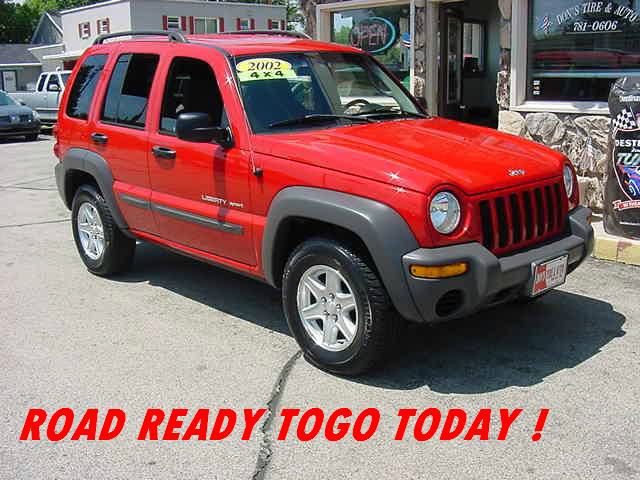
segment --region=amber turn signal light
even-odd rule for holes
[[[416,277],[434,279],[447,278],[461,275],[467,272],[469,267],[468,262],[459,262],[451,264],[436,266],[411,265],[410,270],[411,274]]]

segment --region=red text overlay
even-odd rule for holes
[[[392,440],[399,441],[410,439],[417,441],[450,441],[456,439],[466,441],[495,439],[501,441],[507,440],[512,427],[521,417],[523,410],[519,408],[482,409],[472,412],[455,408],[444,410],[432,407],[420,410],[412,408],[400,408],[392,418],[385,417],[386,422],[392,421]],[[221,441],[229,438],[234,432],[243,440],[249,440],[271,414],[265,408],[251,409],[199,409],[175,408],[171,410],[148,408],[141,420],[136,422],[137,440],[168,441]],[[278,414],[280,418],[273,436],[280,441],[291,439],[305,442],[317,439],[332,441],[351,439],[360,442],[370,440],[378,431],[383,418],[378,408],[369,408],[355,412],[348,408],[339,408],[331,411],[315,408],[304,410],[284,407]],[[19,440],[42,440],[55,442],[63,440],[88,440],[108,441],[119,437],[129,419],[123,410],[114,408],[103,411],[92,409],[77,412],[70,408],[61,408],[51,413],[36,407],[27,412]],[[536,420],[531,429],[531,441],[539,441],[549,413],[548,408],[542,408],[536,414]]]

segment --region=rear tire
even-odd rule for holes
[[[337,241],[324,238],[314,238],[299,245],[288,259],[283,275],[282,290],[284,311],[290,329],[308,361],[319,368],[339,375],[359,375],[381,364],[396,344],[403,321],[395,311],[385,289],[369,261],[355,249]]]
[[[82,185],[76,192],[72,205],[72,227],[74,239],[81,258],[89,271],[100,276],[107,276],[128,270],[131,266],[135,250],[135,240],[125,236],[115,224],[108,205],[98,190],[90,185]]]

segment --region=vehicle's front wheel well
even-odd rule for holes
[[[306,240],[315,237],[324,237],[338,241],[350,247],[361,255],[374,270],[376,270],[375,264],[365,242],[355,233],[342,227],[318,220],[301,217],[289,217],[280,224],[275,239],[273,251],[273,277],[277,286],[280,287],[285,264],[296,247]]]
[[[100,192],[99,186],[95,178],[90,174],[84,171],[78,170],[69,170],[66,175],[65,188],[65,201],[68,207],[71,208],[74,196],[79,187],[86,184],[94,187]]]

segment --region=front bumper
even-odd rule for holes
[[[567,232],[563,237],[508,256],[497,257],[478,242],[431,249],[421,248],[404,255],[402,259],[405,274],[409,288],[417,309],[425,322],[433,322],[462,317],[488,306],[504,302],[524,294],[530,279],[532,262],[554,258],[563,254],[568,254],[568,273],[574,270],[593,250],[593,230],[589,222],[591,211],[583,206],[570,211]],[[410,265],[436,266],[465,261],[469,263],[469,271],[460,276],[444,279],[426,279],[413,277],[410,272]]]
[[[41,128],[41,121],[34,121],[30,122],[11,124],[0,124],[0,137],[11,137],[18,136],[35,134],[40,132]]]

